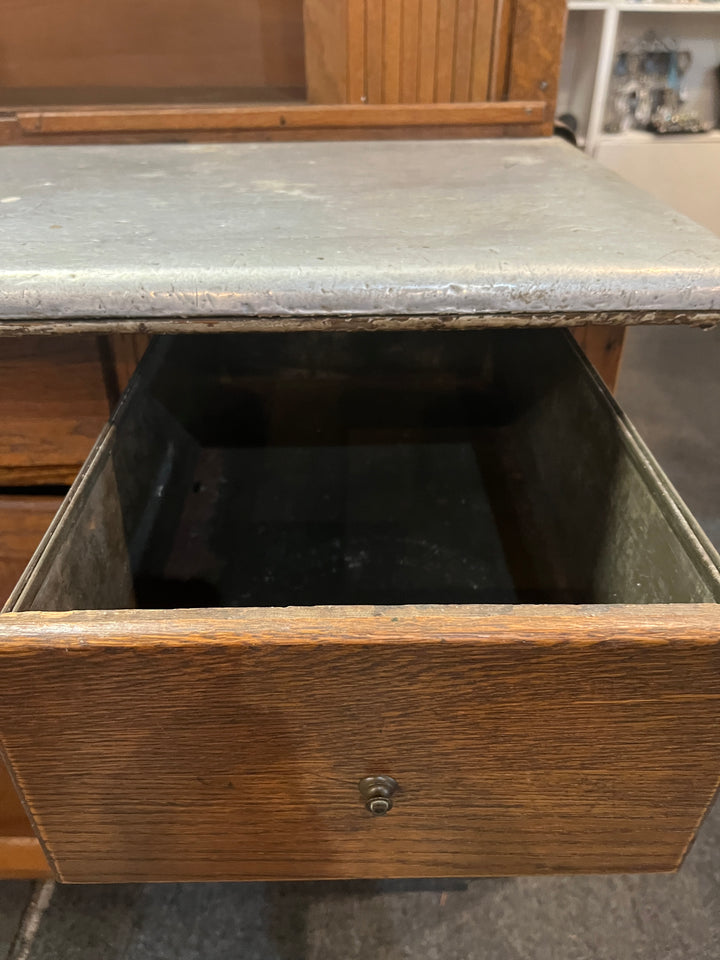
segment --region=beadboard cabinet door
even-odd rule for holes
[[[81,0],[0,0],[9,12],[2,58],[0,143],[190,140],[327,139],[406,137],[546,136],[551,134],[566,13],[565,0],[264,0],[212,0],[211,5],[194,0],[97,1],[89,18]]]

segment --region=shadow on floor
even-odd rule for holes
[[[718,960],[720,951],[720,806],[716,806],[681,872],[676,875],[557,878],[519,878],[502,880],[329,883],[217,884],[57,887],[30,953],[31,960],[239,960],[334,960],[420,958],[443,960],[601,960]]]

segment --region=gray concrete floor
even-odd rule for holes
[[[0,883],[0,956],[20,960],[278,960],[351,960],[356,957],[460,960],[720,960],[720,803],[715,803],[681,871],[673,876],[630,876],[492,880],[285,884],[135,885],[43,888],[23,883]],[[674,328],[649,328],[630,332],[619,389],[619,399],[716,545],[720,540],[720,330],[709,333]],[[28,907],[33,893],[50,901],[45,912]],[[26,930],[37,922],[34,937],[18,935],[23,913]]]

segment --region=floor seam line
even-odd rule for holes
[[[15,938],[7,955],[7,960],[29,960],[31,950],[45,913],[49,906],[56,886],[55,881],[47,879],[36,884],[30,901],[23,915]]]

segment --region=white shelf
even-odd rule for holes
[[[635,144],[660,143],[687,146],[698,146],[710,144],[720,144],[720,130],[715,129],[706,133],[690,134],[657,134],[650,131],[636,130],[631,130],[616,134],[604,133],[599,137],[599,144],[617,144],[628,145]]]
[[[664,13],[720,13],[720,0],[714,0],[690,2],[654,2],[654,0],[638,0],[638,2],[628,2],[628,0],[569,0],[567,8],[571,11],[601,11],[613,8],[623,13],[647,12]]]
[[[693,13],[720,13],[720,3],[715,0],[711,2],[690,2],[686,3],[656,2],[642,0],[638,2],[622,2],[617,5],[621,12]]]

